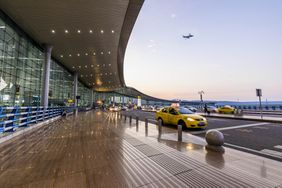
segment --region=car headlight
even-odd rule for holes
[[[193,118],[188,117],[187,120],[192,122],[195,121]]]

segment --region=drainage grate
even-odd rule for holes
[[[214,180],[209,180],[207,176],[202,176],[202,175],[198,173],[193,170],[186,172],[176,175],[177,178],[188,185],[190,187],[222,187],[216,183],[215,182]]]
[[[180,173],[192,170],[192,169],[187,167],[171,158],[163,154],[162,155],[158,155],[150,157],[150,159],[151,159],[156,163],[172,174],[175,175],[179,174]]]
[[[140,146],[136,146],[135,148],[142,152],[144,154],[149,157],[152,156],[162,154],[161,152],[155,149],[150,146],[146,145],[138,145]]]
[[[128,139],[124,139],[133,146],[145,145],[144,144],[144,143],[134,138],[126,138]]]

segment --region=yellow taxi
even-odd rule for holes
[[[235,108],[234,108],[230,106],[226,105],[226,106],[218,108],[218,113],[229,114],[234,114],[235,112]]]
[[[156,113],[156,120],[161,122],[163,124],[182,125],[183,129],[188,128],[200,128],[204,129],[207,125],[208,124],[206,118],[203,117],[199,115],[193,113],[193,112],[186,108],[181,107],[179,108],[170,107],[167,107],[163,108]]]

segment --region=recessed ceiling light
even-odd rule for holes
[[[83,77],[83,75],[80,76]]]
[[[81,31],[82,30],[77,30],[77,34],[78,32],[80,35]]]
[[[77,55],[78,56],[80,56],[79,52]]]
[[[90,74],[91,77],[94,75]]]
[[[108,51],[108,54],[111,54],[111,51]]]
[[[80,68],[81,68],[81,66],[77,66]]]
[[[69,33],[69,31],[67,30],[65,30],[65,33]]]
[[[73,66],[72,68],[74,69],[76,67]]]
[[[87,68],[87,65],[85,65],[85,68]]]
[[[104,30],[101,30],[101,34],[105,33],[104,32]]]
[[[61,58],[63,58],[63,55],[60,55]]]
[[[115,33],[115,31],[113,30],[110,32]]]
[[[105,67],[105,64],[102,65]]]
[[[69,53],[69,57],[72,57],[71,53],[70,55]]]
[[[88,53],[85,53],[86,56],[88,56]]]
[[[101,66],[99,65],[98,63],[97,67]]]
[[[111,66],[111,64],[108,65]]]
[[[96,54],[94,51],[93,55],[95,56]]]
[[[101,56],[102,55],[105,53],[101,52]]]
[[[94,65],[91,65],[92,68]]]
[[[92,34],[94,32],[92,30],[88,30],[90,31],[88,32]]]
[[[55,31],[56,30],[51,30],[51,34],[52,32],[54,35]]]

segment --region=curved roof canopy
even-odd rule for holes
[[[131,32],[144,0],[54,0],[42,0],[38,1],[32,0],[0,0],[0,7],[12,20],[39,44],[53,44],[52,57],[56,59],[72,72],[77,72],[80,80],[89,87],[97,91],[112,91],[118,88],[125,86],[123,71],[123,66],[124,56],[128,40]]]

